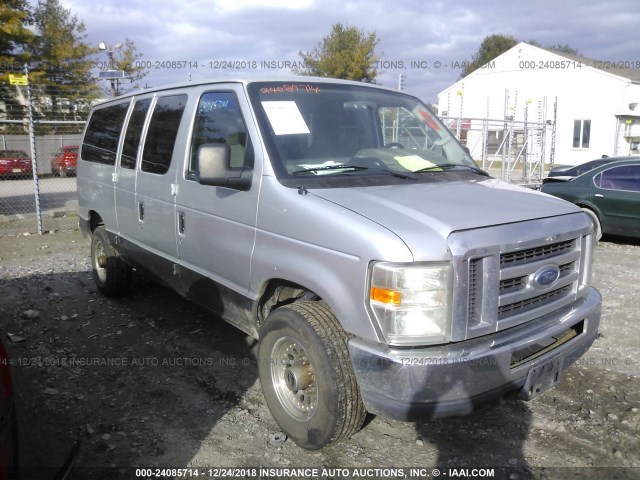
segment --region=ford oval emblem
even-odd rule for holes
[[[560,270],[558,266],[554,265],[548,265],[539,269],[533,276],[534,287],[535,285],[539,288],[544,288],[548,287],[552,285],[559,279],[560,275]]]

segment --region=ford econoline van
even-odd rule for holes
[[[601,296],[590,284],[594,236],[590,218],[568,202],[499,181],[478,168],[469,155],[431,110],[415,97],[369,84],[306,77],[245,81],[206,81],[146,90],[117,97],[94,107],[85,130],[77,170],[81,230],[91,237],[91,262],[97,287],[105,296],[123,296],[129,287],[133,269],[143,269],[180,294],[212,311],[212,321],[226,320],[259,341],[258,372],[267,405],[283,431],[305,449],[319,449],[360,430],[367,412],[411,420],[466,414],[481,400],[513,391],[529,400],[559,382],[563,370],[587,350],[598,334]]]

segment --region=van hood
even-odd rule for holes
[[[356,213],[386,228],[400,237],[413,253],[415,260],[423,260],[431,256],[436,245],[445,243],[451,232],[505,224],[576,213],[581,210],[569,202],[495,179],[481,181],[459,181],[438,183],[348,188],[314,189],[309,191],[319,197]],[[431,255],[426,249],[432,250]]]

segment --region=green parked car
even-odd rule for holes
[[[574,178],[558,177],[550,177],[547,182],[542,185],[541,191],[569,201],[580,207],[592,217],[596,230],[598,240],[604,234],[618,235],[628,237],[640,238],[640,157],[631,157],[627,160],[617,161],[602,165]]]

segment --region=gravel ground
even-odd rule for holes
[[[385,476],[378,468],[401,467],[438,468],[443,476],[470,478],[473,468],[494,468],[495,478],[640,478],[640,376],[638,302],[640,295],[640,244],[603,241],[597,246],[593,282],[604,297],[601,335],[581,361],[567,370],[560,385],[531,402],[504,400],[486,405],[467,417],[423,423],[404,423],[377,417],[369,418],[364,428],[349,440],[318,452],[307,452],[282,436],[263,401],[257,376],[255,341],[155,283],[137,275],[130,296],[117,300],[107,299],[95,291],[89,265],[89,241],[74,230],[50,234],[0,237],[0,327],[11,356],[18,403],[21,438],[21,462],[28,478],[52,478],[78,438],[83,439],[71,478],[135,478],[135,472],[124,467],[307,467],[328,468],[359,467],[372,477]],[[341,478],[340,474],[328,472],[327,478]]]

